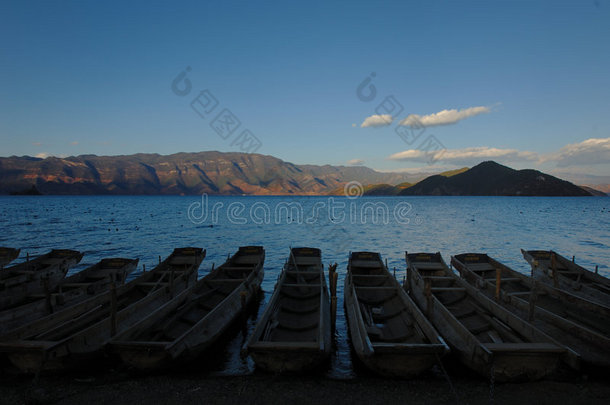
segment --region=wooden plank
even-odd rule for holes
[[[375,342],[371,344],[376,354],[377,353],[381,353],[400,354],[402,352],[410,354],[435,353],[444,353],[446,349],[446,346],[442,344],[431,344],[393,343],[379,343]]]
[[[248,347],[252,350],[293,350],[297,351],[304,350],[319,350],[319,345],[315,342],[296,342],[298,341],[284,342],[259,341],[252,344]]]
[[[39,348],[43,349],[55,346],[57,343],[56,341],[34,340],[19,340],[12,342],[3,342],[0,347],[0,352],[10,352],[22,350],[38,349]]]
[[[443,268],[442,264],[434,262],[435,263],[417,262],[411,262],[412,266],[416,268],[416,270],[443,270]]]
[[[467,263],[466,266],[469,270],[476,272],[490,271],[497,270],[489,263]]]
[[[529,291],[525,291],[521,292],[514,292],[506,293],[507,296],[526,296],[531,294],[531,292]]]
[[[280,286],[285,287],[313,287],[320,288],[321,286],[321,284],[316,284],[298,283],[284,283]]]
[[[423,277],[425,280],[438,281],[454,280],[456,278],[449,276],[426,276],[424,275]]]
[[[559,346],[552,343],[483,343],[484,347],[493,352],[539,352],[556,353],[560,353],[565,351],[565,349]]]
[[[228,271],[250,271],[252,270],[252,266],[239,267],[227,266],[221,266],[217,269]]]
[[[81,283],[65,283],[60,285],[61,288],[75,288],[88,287],[93,284],[90,282],[85,282]]]
[[[373,279],[378,278],[387,278],[390,276],[386,274],[375,275],[363,274],[352,274],[351,276],[354,278],[369,278]]]
[[[501,279],[501,283],[503,282],[507,282],[522,281],[522,279],[521,278],[513,277],[502,277]],[[492,284],[496,284],[496,278],[490,278],[484,280]]]
[[[130,341],[126,342],[118,341],[113,341],[111,346],[128,347],[148,347],[163,348],[172,342],[158,341]]]
[[[151,287],[155,287],[159,285],[164,285],[169,283],[169,280],[160,280],[156,282],[138,282],[134,285],[138,286]]]

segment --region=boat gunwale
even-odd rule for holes
[[[477,303],[482,304],[483,309],[487,310],[514,331],[534,344],[547,343],[557,346],[560,350],[554,353],[566,360],[573,367],[578,368],[579,364],[580,356],[572,350],[554,339],[530,323],[522,319],[494,301],[489,298],[475,287],[469,284],[451,271],[442,257],[439,252],[434,254],[426,253],[417,253],[412,255],[420,255],[424,254],[432,256],[438,255],[444,273],[452,275],[456,283],[465,288],[464,293],[471,296]],[[433,306],[435,310],[441,306],[441,312],[445,312],[455,321],[449,327],[454,328],[457,324],[464,334],[470,338],[468,340],[476,344],[474,350],[478,349],[490,355],[485,361],[488,363],[494,358],[494,353],[499,354],[500,351],[503,356],[518,355],[519,351],[510,351],[490,350],[486,347],[486,343],[482,342],[460,322],[438,298],[431,294],[431,298],[434,302]],[[424,278],[415,268],[417,267],[416,262],[409,260],[409,254],[405,253],[405,259],[409,269],[419,281],[417,283],[423,298]],[[464,341],[458,332],[457,338]],[[518,323],[518,328],[512,325],[512,323]],[[527,353],[537,353],[531,350]],[[533,341],[534,336],[537,341]]]
[[[354,300],[352,306],[356,312],[360,334],[364,336],[366,344],[370,352],[369,355],[374,355],[376,352],[375,348],[386,348],[393,345],[397,348],[410,347],[417,348],[426,346],[430,348],[432,352],[439,352],[444,354],[449,352],[449,347],[433,325],[429,322],[413,300],[409,297],[400,284],[391,274],[382,260],[380,255],[375,252],[364,252],[367,253],[376,253],[377,257],[376,260],[383,274],[376,274],[372,275],[362,274],[353,274],[352,267],[367,269],[364,267],[352,266],[351,254],[348,263],[348,269],[346,281],[349,279],[350,286],[353,291]],[[413,318],[413,330],[419,335],[429,341],[429,343],[381,342],[372,342],[367,331],[359,304],[360,300],[356,290],[362,288],[368,290],[395,290],[404,307],[405,311]],[[376,276],[376,278],[383,278],[390,281],[390,286],[357,286],[353,281],[353,276]]]
[[[570,293],[570,292],[555,288],[547,284],[521,274],[486,254],[482,254],[495,269],[500,269],[512,275],[522,276],[530,291],[526,293],[530,295],[532,286],[545,292],[549,297],[563,302],[563,300],[579,306],[582,311],[592,310],[599,316],[610,316],[610,308],[590,301],[585,298]],[[606,350],[610,349],[610,337],[584,324],[577,323],[541,306],[536,305],[535,316],[559,329],[564,330],[568,329],[568,333],[597,347]],[[466,282],[480,289],[486,288],[485,293],[490,300],[491,289],[495,290],[495,285],[484,279],[481,275],[469,268],[467,264],[459,259],[470,253],[452,256],[451,262]],[[506,305],[514,307],[521,312],[529,311],[529,301],[516,295],[512,295],[502,290],[502,297]],[[568,345],[564,345],[574,354],[567,356],[573,358],[568,361],[573,368],[578,368],[578,362],[576,357],[580,355],[577,350],[572,349]],[[482,280],[483,287],[478,287],[464,276],[469,275],[476,280]],[[527,319],[515,313],[515,315],[530,323]],[[576,329],[581,332],[575,332],[571,329]]]
[[[140,259],[114,258],[105,258],[90,266],[68,276],[50,293],[49,297],[52,301],[51,305],[52,311],[48,313],[46,296],[42,294],[31,295],[28,302],[0,311],[0,318],[4,324],[0,328],[0,335],[14,330],[22,326],[82,302],[105,291],[106,287],[114,282],[118,282],[120,286],[124,285],[127,276],[137,268]],[[101,267],[104,261],[121,259],[125,262],[121,267],[111,268]],[[87,282],[86,280],[101,270],[108,270],[107,276]],[[58,304],[59,296],[63,302]]]
[[[320,249],[314,248],[290,248],[290,254],[283,267],[271,297],[260,318],[257,322],[254,331],[243,347],[248,354],[264,353],[272,356],[281,357],[282,353],[289,352],[309,351],[324,355],[330,354],[331,342],[327,348],[326,339],[327,329],[330,330],[329,320],[326,313],[330,309],[329,294],[326,284],[324,268]],[[279,310],[279,302],[287,275],[293,271],[301,273],[319,274],[319,282],[315,285],[320,291],[318,309],[318,331],[316,341],[270,341],[260,339],[268,327],[271,316]],[[317,255],[304,257],[318,257],[320,261],[310,266],[315,266],[317,271],[299,271],[294,252],[301,249],[312,249]],[[292,258],[295,258],[294,263],[290,263]]]
[[[66,352],[60,354],[70,354],[71,350],[67,346],[77,338],[85,336],[96,328],[100,328],[103,323],[108,321],[110,314],[101,319],[75,331],[69,335],[56,340],[37,340],[38,336],[50,332],[48,327],[44,328],[44,324],[48,323],[49,319],[67,318],[54,323],[51,331],[60,329],[76,317],[87,316],[109,302],[111,291],[106,291],[47,317],[41,318],[9,332],[1,337],[0,352],[7,352],[12,361],[12,355],[25,352],[37,352],[46,354],[53,350],[62,349]],[[163,261],[153,269],[142,274],[128,283],[117,288],[116,292],[117,296],[125,294],[141,285],[141,280],[147,280],[161,273],[161,278],[158,282],[167,276],[161,270],[171,267],[178,267],[182,264],[170,264],[171,260],[180,255],[185,248],[177,248]],[[169,290],[169,279],[159,287],[153,289],[138,300],[117,311],[117,317],[133,309],[135,305],[142,306],[160,296],[173,293]],[[178,276],[178,280],[184,281],[186,289],[190,279],[206,256],[206,250],[198,248],[193,248],[197,254],[192,255],[195,259],[193,263],[184,265],[185,271]],[[98,350],[102,348],[113,336],[100,343]],[[33,325],[39,325],[38,330],[27,332]],[[26,331],[27,335],[21,335],[19,331]],[[14,348],[19,345],[23,346],[18,350]],[[54,360],[62,356],[53,356]],[[187,272],[186,267],[191,267]],[[5,338],[11,335],[15,337]]]
[[[224,310],[227,303],[235,301],[237,296],[243,291],[243,287],[251,285],[253,281],[261,275],[264,264],[265,254],[264,249],[259,253],[255,255],[259,257],[258,262],[248,266],[244,266],[244,270],[249,270],[248,277],[240,279],[234,279],[235,282],[239,281],[239,284],[234,287],[232,291],[228,294],[211,310],[203,317],[172,341],[155,341],[123,340],[120,336],[134,334],[142,322],[151,321],[161,312],[168,310],[176,309],[182,304],[187,303],[196,290],[199,283],[204,284],[210,281],[214,281],[213,276],[225,271],[223,267],[227,267],[239,255],[239,250],[224,263],[205,276],[183,292],[154,311],[144,318],[139,322],[120,334],[113,338],[110,343],[111,346],[124,348],[133,347],[140,347],[148,345],[157,349],[165,351],[174,359],[177,345],[183,344],[187,337],[207,322],[209,318],[216,315],[219,311]],[[192,303],[196,303],[196,298]]]

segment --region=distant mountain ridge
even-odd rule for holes
[[[194,195],[205,193],[212,195],[313,195],[326,194],[350,181],[357,181],[365,185],[383,183],[396,184],[412,180],[413,176],[401,173],[382,173],[363,166],[297,165],[266,155],[209,151],[196,153],[179,153],[170,155],[140,154],[117,156],[84,155],[64,158],[50,157],[44,159],[29,157],[16,157],[0,158],[0,194],[21,193],[34,187],[44,194],[96,194],[177,195],[181,194]]]
[[[297,165],[268,155],[212,152],[180,153],[170,155],[140,154],[117,156],[84,155],[64,158],[50,157],[44,159],[25,156],[0,158],[0,194],[73,194],[154,195],[197,195],[205,193],[212,195],[314,195],[343,194],[343,188],[348,182],[356,181],[362,184],[364,195],[456,195],[591,196],[596,190],[582,188],[571,183],[535,170],[515,170],[494,162],[484,162],[472,168],[463,168],[428,177],[418,182],[413,181],[413,176],[405,173],[383,173],[363,166]]]
[[[533,169],[516,170],[491,161],[487,161],[479,164],[466,171],[448,177],[439,175],[431,176],[408,188],[400,191],[397,195],[423,195],[484,196],[592,196],[591,192],[569,182]]]

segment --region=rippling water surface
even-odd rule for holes
[[[368,250],[380,252],[391,270],[396,268],[396,277],[402,280],[405,273],[404,251],[440,251],[448,262],[451,255],[466,252],[484,252],[521,272],[528,273],[530,269],[518,249],[552,249],[568,257],[575,255],[576,262],[592,270],[597,264],[601,273],[610,277],[610,198],[428,197],[362,197],[358,199],[317,197],[210,197],[203,201],[201,197],[147,196],[46,196],[42,197],[0,197],[0,245],[22,248],[22,254],[17,262],[24,260],[26,251],[33,257],[54,248],[70,248],[86,252],[82,262],[72,271],[78,271],[106,257],[131,257],[140,259],[139,273],[144,263],[149,270],[176,247],[195,246],[207,248],[207,256],[199,270],[200,277],[209,271],[213,263],[220,264],[241,245],[263,245],[266,250],[264,289],[265,295],[259,309],[260,314],[269,298],[290,246],[309,246],[322,248],[324,264],[339,262],[337,333],[337,348],[327,372],[330,377],[347,378],[353,375],[343,305],[343,283],[349,251]],[[225,357],[213,372],[221,374],[241,374],[251,372],[254,367],[251,360],[239,358],[239,350],[246,337],[238,333],[227,345]]]

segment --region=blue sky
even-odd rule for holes
[[[610,174],[610,1],[362,2],[196,2],[175,4],[152,2],[57,2],[3,1],[0,10],[0,155],[50,155],[161,153],[210,150],[240,151],[232,140],[246,128],[262,142],[258,151],[296,163],[329,164],[363,164],[381,170],[429,170],[427,155],[418,152],[419,141],[408,146],[394,131],[409,114],[427,122],[423,137],[434,135],[446,150],[433,165],[440,168],[469,165],[491,157],[514,167],[537,167],[545,170],[602,175]],[[361,127],[366,118],[376,114],[376,107],[390,94],[405,108],[399,116],[391,116],[392,125]],[[227,107],[242,124],[227,140],[220,137],[209,125],[218,111]],[[189,107],[192,100],[205,88],[220,102],[210,116],[200,117]],[[172,80],[188,66],[192,92],[180,97],[171,91]],[[375,100],[362,102],[355,93],[360,83],[374,71]],[[433,125],[444,114],[456,122]]]

